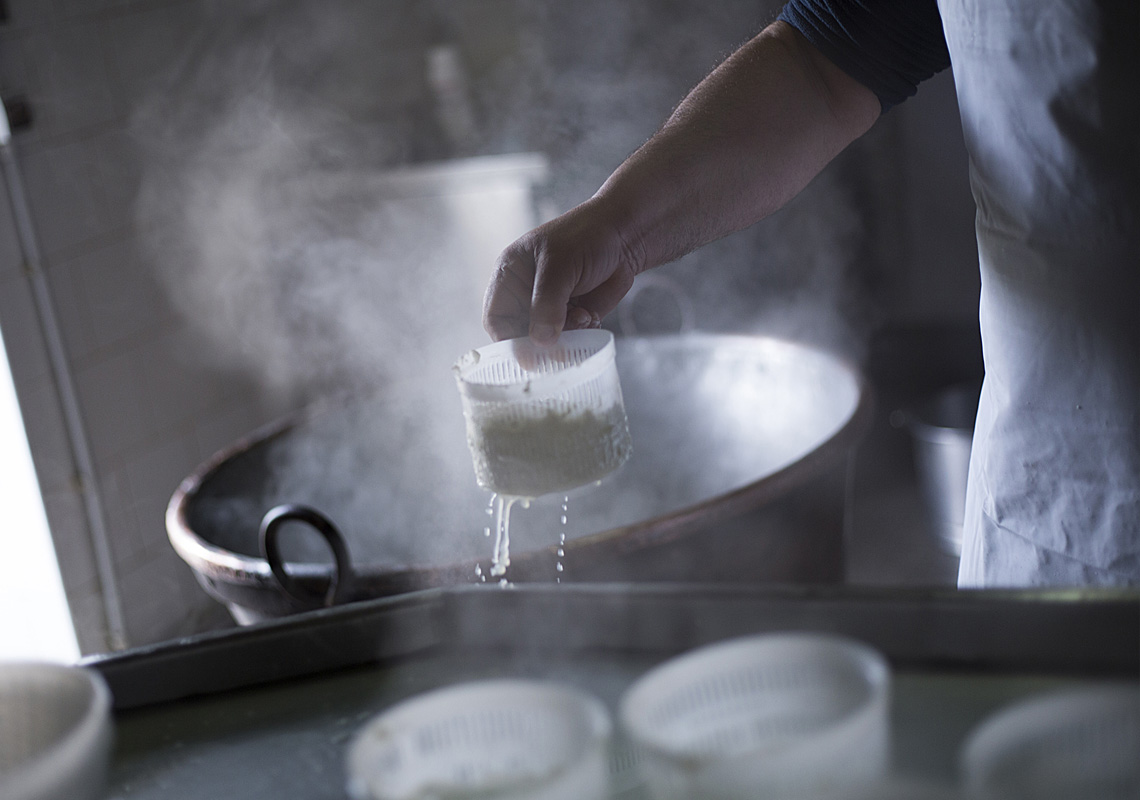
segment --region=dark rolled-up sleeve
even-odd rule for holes
[[[936,0],[790,0],[780,14],[780,19],[791,25],[838,67],[876,94],[884,112],[915,94],[918,84],[951,65]]]

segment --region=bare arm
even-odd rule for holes
[[[778,21],[738,50],[706,78],[685,99],[657,133],[617,169],[590,200],[527,234],[503,252],[484,302],[484,325],[494,339],[530,334],[538,342],[553,341],[562,329],[592,326],[615,307],[640,272],[675,259],[711,241],[755,223],[787,203],[838,153],[872,126],[881,109],[874,94],[831,63],[790,26]]]

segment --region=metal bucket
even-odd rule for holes
[[[961,556],[965,498],[973,433],[981,387],[974,381],[947,388],[930,397],[907,414],[907,422],[915,443],[915,466],[922,496],[939,548],[951,554]]]
[[[870,422],[871,395],[860,373],[842,359],[808,346],[765,337],[689,334],[617,339],[617,360],[633,444],[631,460],[599,484],[569,495],[539,498],[512,516],[510,581],[673,580],[743,582],[836,582],[843,579],[843,496],[847,457]],[[225,449],[185,480],[170,502],[166,521],[170,542],[203,584],[242,623],[326,605],[442,585],[476,582],[489,573],[492,544],[484,535],[489,494],[476,486],[452,375],[443,370],[440,383],[421,396],[392,387],[367,402],[328,408],[279,422]],[[310,535],[292,549],[266,548],[290,515],[312,524],[332,546],[337,563],[329,563],[326,546]],[[301,479],[287,475],[290,464],[313,468]],[[429,410],[441,397],[448,399],[434,415]]]

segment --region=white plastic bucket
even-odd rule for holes
[[[950,387],[929,398],[906,416],[915,447],[915,466],[921,492],[939,548],[955,557],[961,554],[967,482],[975,421],[980,391],[979,383],[971,382]]]
[[[993,800],[1135,800],[1140,797],[1140,687],[1122,686],[1066,691],[1026,700],[993,715],[970,734],[962,748],[961,761],[963,780],[970,797]]]
[[[373,719],[355,737],[348,756],[349,794],[356,800],[421,800],[438,797],[453,800],[494,797],[503,800],[603,800],[608,794],[607,748],[612,725],[601,702],[573,688],[552,682],[521,680],[497,680],[463,684],[430,692],[400,703]]]
[[[628,459],[632,447],[616,365],[613,335],[605,330],[564,331],[556,344],[540,348],[527,337],[499,342],[471,351],[454,366],[467,424],[467,439],[479,485],[502,495],[531,498],[575,489],[606,477]]]
[[[91,800],[102,795],[113,735],[110,713],[111,695],[98,672],[80,667],[46,663],[12,663],[0,664],[0,798],[7,800]]]
[[[747,637],[705,647],[666,662],[639,679],[621,699],[620,722],[642,754],[640,765],[646,783],[657,800],[692,798],[809,798],[877,780],[885,774],[889,758],[889,668],[883,656],[858,642],[834,636],[792,633]]]

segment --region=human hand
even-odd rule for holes
[[[687,96],[657,133],[619,166],[590,200],[520,238],[502,253],[484,300],[483,325],[494,340],[528,335],[539,345],[555,341],[562,330],[596,326],[629,290],[637,273],[679,258],[709,242],[752,225],[787,203],[844,148],[868,130],[881,113],[881,104],[873,92],[833,63],[787,23],[778,20],[731,55]]]
[[[539,345],[553,343],[562,331],[600,326],[601,319],[614,309],[631,287],[644,258],[621,234],[614,214],[596,197],[561,216],[531,231],[506,248],[500,256],[484,300],[483,325],[493,340],[499,340],[529,335]]]

